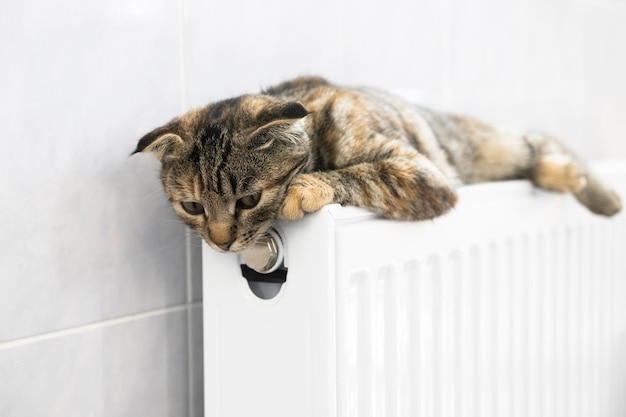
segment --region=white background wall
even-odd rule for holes
[[[24,0],[0,3],[0,169],[0,416],[177,416],[202,414],[201,299],[198,241],[190,238],[165,202],[158,180],[158,163],[146,155],[128,157],[138,137],[186,109],[235,94],[250,92],[299,74],[319,74],[337,82],[406,90],[432,107],[472,114],[512,128],[539,127],[561,136],[586,159],[626,158],[626,2],[622,0],[464,0],[378,1],[336,0],[300,1],[113,0],[94,2],[71,0]]]

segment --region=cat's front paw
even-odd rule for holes
[[[324,206],[333,203],[334,191],[332,187],[312,174],[299,174],[290,185],[287,191],[287,195],[282,206],[279,215],[281,219],[294,220],[302,218],[304,214],[320,210]]]

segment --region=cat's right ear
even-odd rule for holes
[[[172,158],[177,148],[183,145],[183,141],[181,137],[165,127],[160,127],[143,136],[138,142],[136,150],[132,154],[143,152],[150,152],[162,162],[165,162]]]

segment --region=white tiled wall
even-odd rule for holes
[[[298,74],[320,74],[343,84],[369,84],[408,91],[430,106],[473,114],[513,128],[542,127],[561,136],[588,159],[626,157],[626,47],[626,3],[621,0],[442,0],[400,1],[322,0],[315,2],[233,0],[220,2],[201,0],[109,0],[101,2],[22,0],[0,3],[0,169],[0,416],[177,416],[202,414],[201,292],[198,239],[190,239],[165,202],[158,180],[158,163],[146,155],[127,157],[141,135],[186,109],[235,94],[249,92]]]
[[[194,396],[202,376],[194,368],[200,363],[201,349],[196,336],[201,332],[199,274],[188,268],[186,230],[171,214],[161,192],[156,161],[142,156],[128,157],[141,134],[181,111],[179,3],[171,0],[114,0],[102,2],[19,0],[0,4],[0,124],[2,128],[0,165],[0,413],[4,417],[57,416],[176,416],[201,415],[201,396]]]

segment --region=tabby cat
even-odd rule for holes
[[[365,207],[386,218],[405,220],[432,219],[449,211],[457,201],[456,186],[478,182],[527,178],[540,188],[571,193],[592,212],[610,217],[621,210],[621,203],[617,194],[604,185],[567,149],[556,138],[540,133],[515,134],[504,132],[472,118],[440,113],[409,104],[390,94],[373,89],[339,87],[317,77],[301,77],[269,88],[259,94],[236,97],[193,110],[140,138],[135,152],[152,152],[162,163],[161,178],[167,195],[176,213],[212,247],[219,251],[241,251],[266,232],[277,218],[297,219],[330,203]]]

